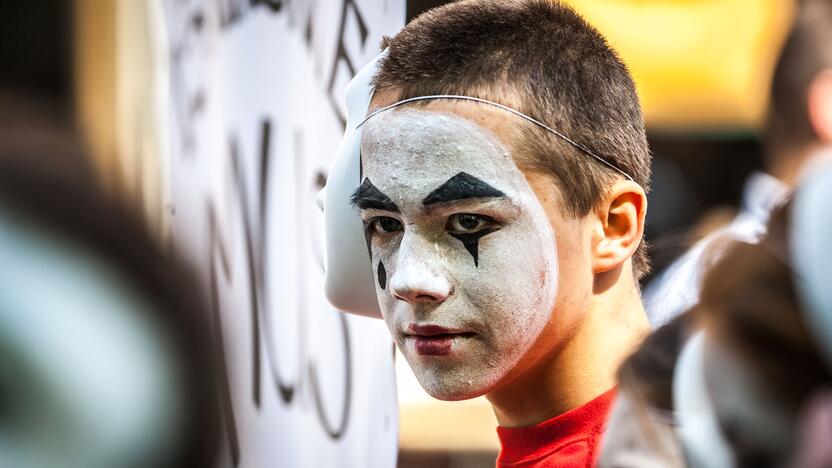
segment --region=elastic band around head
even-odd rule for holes
[[[629,174],[607,160],[599,156],[589,149],[560,132],[533,118],[521,112],[507,106],[491,101],[485,99],[468,96],[456,95],[429,95],[409,98],[394,103],[379,109],[366,116],[356,127],[356,130],[377,114],[412,102],[419,101],[447,99],[456,100],[466,100],[490,105],[502,109],[526,120],[536,125],[553,134],[582,152],[594,158],[606,166],[621,174],[631,181],[635,181]]]

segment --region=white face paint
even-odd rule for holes
[[[397,344],[425,390],[437,399],[456,400],[475,397],[492,391],[531,348],[549,320],[554,306],[557,286],[557,263],[555,237],[546,213],[507,149],[490,132],[467,120],[451,114],[404,108],[379,114],[364,125],[362,146],[363,184],[354,198],[365,222],[382,314]]]

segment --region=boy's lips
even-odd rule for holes
[[[436,325],[424,325],[410,324],[405,333],[405,339],[413,339],[416,352],[421,355],[426,356],[442,356],[450,354],[452,350],[454,340],[458,338],[468,338],[474,336],[475,333],[462,329],[458,329],[448,328]]]

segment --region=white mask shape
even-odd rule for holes
[[[492,391],[529,351],[549,321],[555,303],[558,269],[555,236],[545,211],[506,147],[488,130],[454,114],[401,107],[372,117],[363,128],[362,155],[362,183],[352,201],[361,210],[376,279],[376,289],[382,314],[398,346],[426,391],[437,399],[452,400],[472,398]]]

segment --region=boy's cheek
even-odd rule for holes
[[[559,217],[553,224],[557,237],[557,252],[562,279],[566,275],[573,276],[581,274],[585,271],[590,271],[591,260],[590,256],[593,240],[592,228],[588,218],[576,219],[566,219]]]

